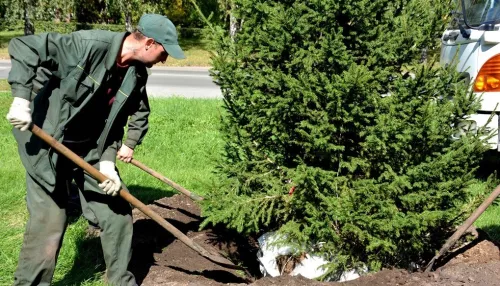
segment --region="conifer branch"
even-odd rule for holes
[[[282,198],[286,195],[275,195],[273,196],[267,196],[251,199],[245,201],[244,204],[249,203],[257,201],[260,201],[273,200]]]
[[[196,0],[190,0],[190,1],[193,5],[200,16],[210,29],[214,32],[216,31],[210,22],[205,16],[199,7],[196,2]]]

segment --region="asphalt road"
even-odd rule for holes
[[[190,98],[222,98],[220,90],[218,86],[214,84],[210,76],[207,68],[183,67],[154,67],[150,76],[146,87],[149,96],[154,97],[167,97],[176,96]],[[0,61],[0,79],[6,79],[11,68],[10,61],[2,60],[4,61]]]

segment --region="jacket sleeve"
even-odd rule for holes
[[[110,161],[116,164],[116,160],[117,152],[118,149],[120,144],[120,140],[113,140],[107,147],[105,151],[103,153],[101,157],[100,161]]]
[[[109,136],[108,135],[106,146],[101,156],[100,161],[110,161],[116,163],[116,158],[119,147],[120,149],[122,139],[124,134],[124,126],[118,122],[116,122],[113,126]]]
[[[42,67],[38,67],[36,74],[36,78],[33,81],[32,98],[36,97],[36,96],[44,87],[50,79],[52,75],[50,71],[47,69]]]
[[[9,42],[8,50],[11,60],[12,67],[8,77],[8,82],[10,83],[13,96],[31,100],[31,96],[33,88],[33,81],[36,77],[37,69],[40,67],[46,68],[52,74],[60,78],[64,78],[69,72],[75,68],[79,61],[83,50],[82,40],[78,32],[65,35],[54,33],[45,33],[14,38]]]
[[[149,104],[146,92],[145,85],[140,90],[140,99],[133,105],[132,114],[129,121],[128,126],[127,138],[124,144],[133,149],[137,145],[141,143],[148,130],[148,119],[150,112]],[[121,146],[124,133],[124,128],[128,115],[127,115],[121,120],[117,120],[112,128],[111,136],[108,137],[108,144],[101,157],[100,161],[109,161],[116,162],[117,151]]]
[[[124,144],[130,148],[133,149],[142,142],[148,130],[149,125],[148,120],[150,113],[150,109],[145,87],[141,87],[141,99],[137,111],[131,115],[128,124],[127,137]]]

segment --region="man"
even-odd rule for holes
[[[98,224],[101,230],[101,241],[107,269],[106,274],[108,283],[112,285],[136,285],[134,277],[127,269],[131,254],[132,224],[131,208],[128,203],[116,196],[123,186],[115,167],[115,160],[128,116],[143,110],[149,111],[145,87],[147,79],[147,69],[157,63],[166,61],[169,55],[175,58],[185,58],[178,44],[175,26],[165,16],[148,14],[141,17],[137,31],[133,33],[119,33],[104,31],[79,31],[66,35],[51,33],[14,38],[9,45],[12,67],[8,78],[14,99],[7,118],[14,127],[13,132],[17,142],[21,160],[26,170],[28,221],[18,264],[14,277],[14,285],[50,285],[66,225],[66,209],[68,198],[68,182],[75,181],[78,187],[82,206],[89,211],[84,216]],[[100,170],[108,179],[99,183],[56,152],[27,130],[32,122]],[[51,72],[50,78],[37,95],[32,96],[33,82],[38,68],[44,68]],[[143,122],[139,117],[139,125],[147,126],[147,116]]]

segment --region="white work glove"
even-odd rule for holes
[[[99,187],[103,189],[103,190],[107,195],[116,196],[121,188],[121,182],[117,172],[116,172],[114,163],[110,161],[101,161],[100,163],[99,170],[101,173],[105,175],[108,179],[99,184]]]
[[[31,109],[29,107],[30,102],[24,98],[15,97],[12,103],[8,113],[6,117],[10,124],[16,128],[22,131],[26,131],[29,127],[32,121],[31,113]]]
[[[134,150],[124,144],[123,144],[117,153],[117,158],[122,161],[128,163],[130,163],[133,157]]]

